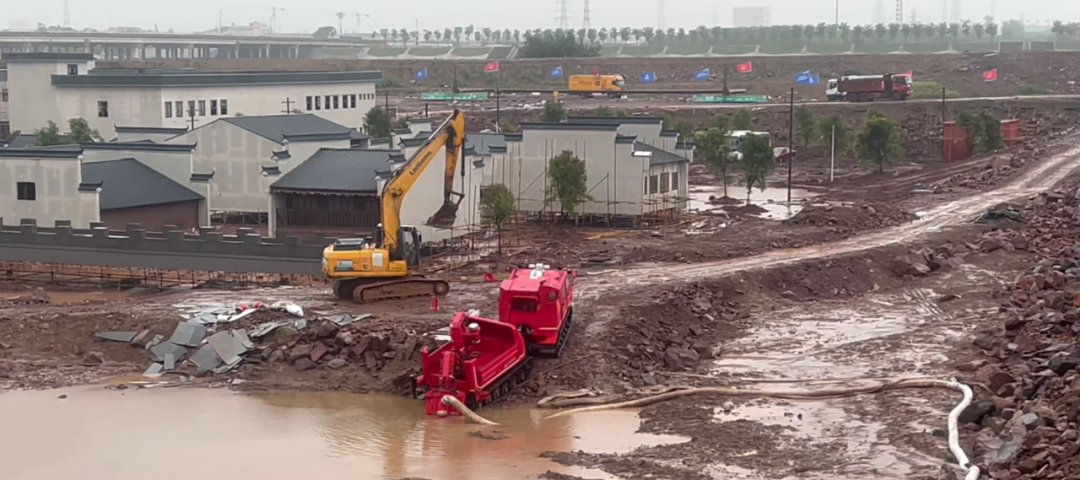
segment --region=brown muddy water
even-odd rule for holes
[[[534,478],[548,470],[598,479],[614,478],[600,471],[560,466],[538,456],[545,451],[583,451],[593,453],[624,453],[637,447],[687,441],[682,437],[636,434],[640,422],[635,411],[607,411],[543,420],[551,411],[490,409],[482,413],[503,426],[481,427],[456,417],[446,419],[424,416],[422,403],[393,397],[328,393],[239,394],[224,390],[190,389],[107,390],[97,386],[35,392],[0,393],[0,451],[4,460],[0,466],[4,480],[50,480],[66,478],[107,478],[111,480],[272,479],[316,478],[325,479],[371,479],[494,480]]]

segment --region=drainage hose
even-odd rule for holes
[[[745,390],[730,388],[709,387],[681,389],[628,401],[576,408],[559,412],[544,418],[548,419],[582,412],[641,407],[693,394],[706,393],[728,396],[777,398],[795,400],[802,400],[845,397],[903,389],[924,388],[946,388],[961,392],[964,398],[948,415],[948,442],[950,451],[956,459],[960,467],[967,472],[964,480],[977,480],[981,470],[971,462],[959,444],[958,417],[972,403],[973,393],[970,387],[953,380],[947,381],[935,379],[898,379],[875,385],[856,387],[825,389],[807,392],[756,390]],[[499,425],[478,415],[452,396],[443,396],[443,403],[454,407],[471,421],[486,425]]]

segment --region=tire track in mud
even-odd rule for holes
[[[627,287],[640,286],[724,276],[743,271],[765,269],[804,261],[833,257],[876,248],[912,242],[922,236],[973,218],[996,204],[1041,192],[1051,188],[1067,176],[1080,168],[1080,148],[1074,148],[1054,156],[1021,175],[1005,186],[980,194],[956,200],[934,208],[912,223],[875,232],[828,244],[792,249],[775,250],[749,257],[690,265],[663,265],[650,268],[613,271],[604,276],[609,282]],[[1069,138],[1080,139],[1080,134]]]

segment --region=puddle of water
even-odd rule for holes
[[[787,189],[779,188],[767,188],[764,190],[754,189],[750,196],[750,201],[753,205],[761,207],[766,211],[756,216],[769,219],[781,220],[791,217],[800,211],[803,206],[802,201],[814,198],[813,194],[809,190],[792,189],[792,205],[787,205]],[[723,186],[694,186],[689,189],[689,210],[705,213],[718,213],[723,211],[723,205],[715,205],[709,202],[710,197],[723,197]],[[736,199],[739,203],[733,203],[733,206],[746,205],[746,190],[742,187],[736,187],[728,186],[728,195]]]
[[[419,477],[446,480],[530,478],[549,470],[589,478],[612,478],[602,472],[560,466],[538,456],[545,451],[582,451],[598,453],[625,453],[637,447],[687,441],[682,437],[635,434],[640,422],[633,411],[606,411],[542,421],[548,411],[491,409],[483,414],[504,426],[484,427],[466,423],[460,418],[441,419],[424,415],[421,403],[393,397],[299,393],[247,395],[220,390],[192,389],[117,391],[86,387],[59,391],[0,393],[0,450],[5,451],[4,477],[14,480],[69,478],[106,471],[112,480],[144,480],[150,471],[156,480],[183,480],[201,476],[223,479],[313,477],[335,479]],[[479,438],[471,431],[504,438],[497,440]],[[161,469],[163,460],[175,467]],[[65,401],[56,398],[62,393],[69,395]]]

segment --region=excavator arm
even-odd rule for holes
[[[385,186],[381,196],[382,247],[392,252],[396,251],[399,245],[399,235],[401,231],[400,215],[402,202],[420,176],[432,162],[439,150],[445,147],[446,165],[444,175],[443,206],[424,224],[436,228],[450,228],[456,221],[457,209],[464,195],[453,191],[454,173],[458,164],[462,164],[461,176],[464,177],[464,164],[460,160],[463,151],[465,138],[465,124],[464,117],[457,109],[428,138],[420,148],[388,182]]]

